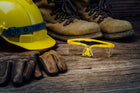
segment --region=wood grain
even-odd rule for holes
[[[40,80],[34,80],[30,83],[18,88],[13,87],[12,84],[7,85],[9,86],[4,87],[0,87],[0,93],[140,93],[140,30],[139,21],[135,19],[136,18],[138,18],[140,9],[139,7],[140,1],[138,0],[112,0],[113,6],[114,4],[116,8],[113,10],[116,15],[124,15],[124,17],[129,16],[131,16],[130,20],[132,23],[136,33],[134,39],[130,39],[119,41],[108,41],[113,43],[117,46],[113,49],[112,53],[112,57],[104,57],[94,58],[82,57],[81,54],[83,47],[79,46],[71,45],[66,44],[66,42],[58,41],[58,48],[56,49],[63,57],[68,66],[68,72],[59,74],[58,76],[52,77],[45,75],[45,78],[44,78]],[[129,11],[124,12],[122,12],[126,10],[126,9]],[[134,18],[134,19],[131,17],[136,17]]]
[[[81,51],[83,47],[67,44],[64,42],[59,41],[57,42],[61,42],[58,46],[57,50],[63,57],[68,66],[68,72],[59,74],[58,76],[52,77],[45,75],[45,78],[44,78],[40,80],[34,80],[30,83],[18,88],[14,88],[11,84],[5,87],[1,87],[0,89],[0,93],[139,93],[140,91],[140,38],[138,37],[139,39],[135,41],[131,42],[119,42],[109,41],[116,45],[112,52],[112,57],[102,57],[96,58],[82,57],[79,51]]]

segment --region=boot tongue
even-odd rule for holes
[[[100,1],[101,0],[89,0],[87,1],[91,4],[89,5],[94,8],[98,6]]]
[[[72,0],[48,0],[49,2],[47,3],[55,3],[55,7],[51,14],[56,14],[55,20],[56,20],[60,19],[59,23],[61,23],[66,20],[64,19],[68,19],[67,20],[64,25],[64,26],[68,25],[76,19],[80,19],[77,13],[77,9],[76,8],[71,1]]]
[[[89,2],[91,7],[94,8],[99,8],[97,9],[102,10],[106,11],[110,10],[111,7],[110,2],[112,0],[91,0],[87,1]]]
[[[111,7],[110,2],[112,0],[98,0],[101,2],[98,3],[98,7],[102,10],[106,12],[110,12],[109,11]]]
[[[90,11],[89,14],[89,16],[93,15],[93,20],[95,20],[97,18],[101,15],[101,16],[97,22],[99,23],[103,21],[105,17],[106,18],[111,14],[112,14],[110,10],[111,7],[110,2],[112,0],[89,0],[89,8],[86,9],[86,12]]]
[[[77,10],[75,6],[72,4],[71,0],[54,0],[55,4],[60,7],[61,7],[61,10],[65,13],[69,15],[75,15]]]

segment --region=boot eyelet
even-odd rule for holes
[[[62,20],[60,20],[59,23],[62,23]]]
[[[60,17],[58,14],[55,18],[55,20],[59,19]]]
[[[88,8],[84,10],[86,11],[84,12],[89,12],[90,9]]]
[[[63,26],[67,26],[66,22]]]
[[[55,14],[53,12],[49,14],[52,16]]]
[[[63,18],[58,22],[61,23],[66,19]]]
[[[70,22],[68,21],[63,25],[66,26],[70,24]]]
[[[98,21],[97,22],[97,23],[101,23],[104,19],[105,18],[100,17]]]
[[[97,18],[98,16],[96,13],[93,17],[93,20]]]
[[[54,20],[57,20],[59,18],[55,17]]]
[[[89,11],[91,12],[87,15],[91,16],[94,12],[93,11]]]

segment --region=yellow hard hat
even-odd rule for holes
[[[39,50],[48,48],[53,47],[56,43],[56,41],[49,36],[48,37],[47,32],[45,22],[43,22],[43,19],[39,10],[36,5],[31,1],[33,0],[0,0],[0,36],[6,40],[6,41],[10,43],[24,48],[30,50]]]

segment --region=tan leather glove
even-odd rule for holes
[[[12,81],[13,85],[16,86],[20,86],[24,84],[29,82],[30,81],[32,76],[34,75],[35,78],[39,79],[43,77],[42,71],[44,70],[47,74],[48,75],[56,75],[60,72],[66,72],[67,70],[67,66],[63,59],[62,59],[61,55],[60,55],[56,52],[53,50],[49,50],[51,51],[45,52],[42,54],[38,51],[32,51],[20,53],[0,53],[0,84],[1,86],[6,85],[10,82],[8,81]],[[43,69],[40,68],[44,67],[43,68]]]
[[[55,51],[54,50],[50,50],[50,51],[44,53],[38,57],[39,66],[43,67],[43,70],[47,73],[45,74],[52,75],[56,75],[60,72],[66,72],[67,70],[67,66],[62,57],[62,56]],[[35,75],[39,75],[37,77],[42,75],[39,73]],[[34,71],[36,72],[39,72],[38,69],[35,69],[38,71]]]
[[[36,60],[36,55],[40,53],[37,51],[28,51],[30,52],[18,53],[1,53],[0,58],[0,85],[5,85],[11,80],[14,86],[19,86],[23,85],[23,83],[27,82],[25,83],[29,82],[34,71]]]

